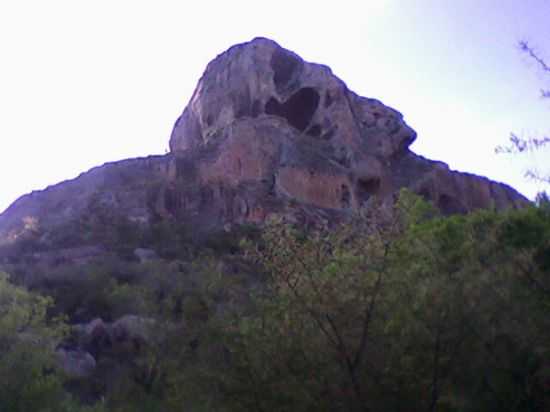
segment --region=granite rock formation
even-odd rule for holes
[[[155,219],[173,219],[190,222],[197,231],[211,231],[239,223],[262,223],[270,214],[282,214],[296,221],[326,222],[333,218],[346,216],[364,206],[371,197],[378,196],[389,201],[400,188],[407,187],[432,201],[446,213],[463,213],[474,209],[493,207],[500,209],[525,205],[527,200],[510,187],[478,176],[452,171],[443,163],[426,159],[413,153],[409,147],[416,138],[416,132],[404,122],[402,114],[374,99],[359,96],[348,89],[343,81],[336,77],[327,66],[309,63],[269,39],[257,38],[249,42],[234,46],[214,59],[207,67],[189,103],[175,124],[170,140],[171,153],[164,156],[127,160],[95,168],[75,179],[22,197],[0,216],[0,243],[20,237],[37,225],[45,232],[69,221],[81,219],[107,208],[145,225]]]

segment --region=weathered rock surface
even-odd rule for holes
[[[176,123],[170,141],[170,147],[178,160],[189,163],[194,159],[202,159],[196,170],[198,181],[225,193],[240,187],[255,188],[256,193],[267,193],[280,200],[292,199],[300,204],[338,211],[357,210],[373,195],[388,197],[402,187],[408,187],[430,199],[446,213],[464,212],[478,208],[495,207],[499,209],[523,205],[527,201],[511,188],[478,176],[450,171],[445,164],[425,159],[410,152],[409,147],[417,135],[405,122],[401,114],[376,100],[356,95],[325,66],[305,62],[298,56],[267,39],[257,38],[250,42],[232,47],[209,64],[184,112]],[[234,203],[228,217],[253,221],[269,212],[258,196],[240,195]]]
[[[171,153],[167,155],[121,161],[93,169],[77,178],[22,197],[0,216],[0,244],[39,230],[43,237],[61,225],[91,216],[105,210],[113,211],[145,225],[152,220],[169,218],[191,223],[195,231],[219,230],[233,223],[260,223],[272,213],[282,214],[298,222],[327,221],[359,209],[374,195],[390,200],[401,187],[407,187],[431,200],[446,213],[466,212],[478,208],[494,207],[500,209],[525,205],[527,200],[511,188],[479,176],[451,171],[444,163],[428,160],[411,152],[408,148],[417,136],[400,113],[377,100],[356,95],[326,66],[309,63],[270,40],[258,37],[250,42],[235,46],[220,55],[208,65],[189,103],[175,124],[170,140]]]
[[[102,245],[79,240],[89,237],[97,227],[97,221],[115,216],[123,216],[133,222],[147,224],[153,215],[156,194],[170,172],[172,165],[171,156],[151,156],[146,158],[132,159],[110,163],[94,168],[78,177],[23,196],[13,203],[4,213],[0,214],[0,246],[19,240],[34,239],[42,244],[58,243],[59,237],[63,232],[78,240],[66,239],[54,250],[33,250],[29,257],[33,261],[47,264],[84,262],[105,252]],[[81,224],[86,221],[86,228]]]

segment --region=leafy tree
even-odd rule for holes
[[[254,231],[239,247],[236,234],[217,243],[205,242],[208,252],[194,251],[194,261],[153,261],[141,264],[118,260],[81,266],[81,275],[56,273],[51,277],[67,287],[55,295],[60,299],[56,309],[76,313],[80,301],[93,316],[117,317],[130,312],[152,320],[149,339],[128,356],[114,351],[98,357],[96,380],[108,376],[110,382],[101,393],[105,399],[94,406],[94,411],[336,411],[544,411],[550,409],[550,317],[550,209],[543,195],[536,206],[502,213],[487,211],[444,217],[431,205],[409,191],[402,191],[393,208],[375,201],[358,217],[331,230],[298,228],[277,219],[269,223],[260,236]],[[48,319],[46,313],[54,313],[51,301],[10,284],[4,276],[0,283],[0,374],[14,377],[0,384],[0,409],[19,411],[92,411],[66,396],[52,360],[53,344],[62,336],[63,324]],[[81,282],[68,284],[71,276]]]
[[[14,412],[27,412],[31,411],[42,412],[101,412],[101,407],[92,408],[82,407],[70,398],[63,388],[63,378],[56,368],[54,357],[54,346],[65,333],[65,326],[58,320],[48,320],[47,313],[53,302],[49,299],[32,293],[9,282],[7,273],[0,273],[0,377],[0,410]]]
[[[550,404],[547,392],[550,331],[546,290],[548,271],[545,265],[550,234],[548,230],[549,216],[543,209],[533,208],[501,214],[491,211],[481,211],[465,216],[440,217],[435,209],[410,193],[403,192],[394,211],[366,217],[332,231],[302,232],[280,221],[270,224],[260,245],[250,245],[249,256],[262,267],[267,277],[266,288],[256,290],[254,311],[240,311],[220,321],[221,340],[226,351],[222,360],[209,367],[205,364],[207,380],[227,410],[266,411],[334,410],[365,411],[387,410],[428,411],[460,410],[469,411],[543,411]]]
[[[231,410],[278,410],[285,411],[316,410],[371,410],[383,390],[380,380],[382,368],[377,368],[384,345],[382,321],[387,304],[381,299],[389,277],[390,243],[398,224],[396,220],[379,218],[377,224],[372,224],[377,216],[369,216],[362,220],[330,232],[323,231],[303,233],[280,221],[275,222],[265,231],[262,243],[257,248],[250,244],[249,257],[264,268],[267,278],[266,287],[256,291],[254,311],[240,311],[233,319],[224,318],[223,325],[227,362],[224,378],[218,382],[224,405]]]
[[[408,230],[402,240],[400,263],[406,263],[402,270],[404,280],[408,278],[415,284],[401,289],[408,292],[407,300],[421,309],[416,313],[402,308],[410,317],[406,324],[424,326],[428,343],[432,342],[432,359],[421,363],[431,365],[432,381],[430,385],[433,396],[437,395],[439,399],[431,403],[430,410],[435,410],[437,403],[474,410],[478,409],[506,411],[543,410],[549,399],[544,394],[544,363],[550,348],[544,341],[549,339],[548,328],[546,287],[548,280],[548,271],[537,263],[537,256],[546,255],[550,233],[547,229],[550,219],[536,207],[504,214],[482,211],[463,216],[433,219]],[[411,349],[421,343],[422,335],[409,334]],[[420,361],[418,354],[423,352],[422,346],[412,350]]]
[[[48,328],[45,318],[46,312],[51,302],[45,298],[34,295],[23,289],[11,285],[8,281],[8,275],[1,273],[0,278],[0,374],[3,378],[0,384],[0,403],[2,410],[18,411],[41,410],[45,404],[50,404],[59,398],[62,393],[59,380],[50,372],[54,367],[52,346],[58,336],[55,330]]]

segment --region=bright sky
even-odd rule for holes
[[[185,106],[207,63],[232,45],[260,36],[270,37],[307,60],[326,64],[357,93],[378,99],[403,113],[407,122],[419,133],[413,148],[419,154],[448,163],[454,169],[483,175],[510,184],[531,198],[541,187],[522,178],[527,162],[494,153],[494,146],[505,143],[513,130],[523,136],[541,135],[550,131],[550,102],[539,99],[539,88],[550,86],[550,75],[545,76],[537,66],[518,51],[517,40],[526,39],[550,60],[550,0],[415,0],[263,1],[63,0],[1,0],[0,5],[0,211],[24,193],[74,177],[92,167],[108,161],[166,152],[172,125]],[[541,168],[550,166],[550,151],[527,160]]]

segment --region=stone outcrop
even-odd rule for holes
[[[401,113],[374,99],[357,96],[326,66],[306,62],[294,53],[267,39],[259,38],[235,46],[220,55],[208,65],[189,103],[175,124],[170,140],[171,154],[121,161],[93,169],[76,179],[22,197],[0,216],[0,243],[24,236],[39,227],[42,233],[71,221],[85,218],[105,210],[114,211],[136,222],[147,224],[155,219],[173,219],[191,223],[195,231],[218,230],[234,223],[262,223],[270,214],[282,214],[298,222],[325,221],[348,215],[364,206],[371,197],[378,196],[389,201],[400,188],[407,187],[432,201],[446,213],[462,213],[478,208],[494,207],[500,209],[525,205],[527,200],[511,188],[479,176],[451,171],[444,163],[429,160],[415,154],[408,148],[416,138],[416,132],[406,124]]]
[[[402,187],[408,187],[432,201],[447,213],[465,212],[478,208],[494,207],[498,209],[521,206],[527,201],[511,188],[477,176],[450,171],[445,164],[425,159],[408,150],[417,134],[404,122],[402,114],[376,100],[356,95],[325,66],[306,62],[296,55],[268,39],[258,38],[250,42],[232,47],[208,65],[188,105],[174,127],[169,146],[176,158],[186,162],[196,159],[202,159],[197,168],[198,180],[203,184],[218,187],[218,192],[238,191],[243,187],[256,187],[255,192],[272,194],[278,201],[292,200],[302,205],[344,212],[361,208],[369,198],[375,195],[388,198]],[[255,220],[258,208],[269,213],[258,198],[241,197],[230,219]]]
[[[114,215],[121,215],[137,223],[147,223],[152,215],[155,191],[170,174],[171,161],[169,156],[151,156],[146,158],[124,160],[103,165],[92,169],[75,178],[23,196],[14,202],[4,213],[0,214],[0,245],[19,239],[23,239],[37,235],[46,243],[52,236],[51,230],[55,229],[75,231],[78,227],[69,227],[73,222],[88,218],[91,222],[99,216]],[[70,243],[54,253],[34,252],[32,258],[48,262],[57,260],[68,261],[88,258],[101,253],[98,246],[81,249],[79,244]]]

